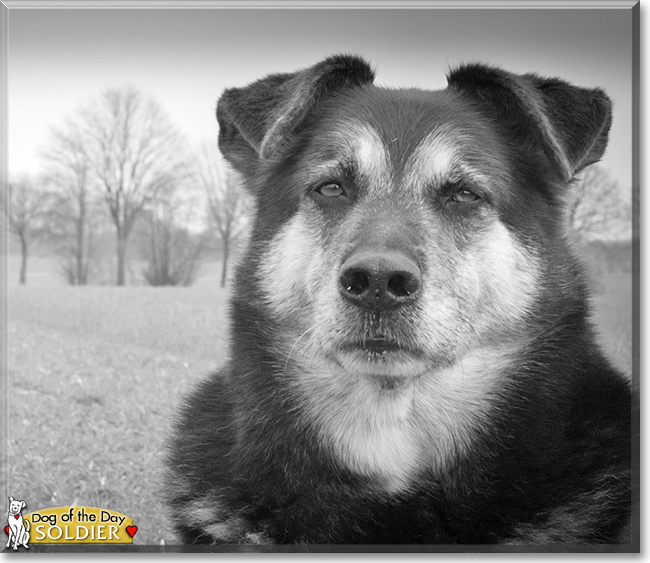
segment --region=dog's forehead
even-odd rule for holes
[[[478,169],[471,163],[477,163],[492,151],[498,151],[498,143],[486,119],[464,98],[448,91],[398,90],[367,88],[341,98],[321,123],[318,138],[318,146],[324,160],[346,159],[371,181],[387,175],[402,174],[414,181],[440,181],[467,167]]]

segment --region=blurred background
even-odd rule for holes
[[[9,395],[7,494],[27,501],[26,513],[46,507],[80,504],[112,509],[130,515],[139,529],[135,544],[174,542],[160,502],[160,472],[165,440],[178,397],[225,359],[227,281],[245,242],[250,204],[216,150],[216,101],[224,87],[241,86],[268,73],[294,71],[335,53],[360,54],[375,66],[379,86],[445,88],[445,72],[462,62],[487,62],[517,72],[559,76],[581,86],[602,86],[614,100],[614,121],[606,156],[577,179],[566,219],[594,280],[594,320],[603,344],[617,366],[631,371],[632,313],[632,17],[631,9],[337,9],[10,9],[8,23],[8,160],[7,352]]]

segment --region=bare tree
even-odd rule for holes
[[[172,189],[174,185],[185,172],[184,143],[179,133],[156,102],[146,99],[135,89],[108,90],[97,104],[90,106],[82,113],[85,131],[86,147],[93,173],[101,190],[116,229],[117,245],[117,285],[125,285],[125,263],[128,241],[134,225],[145,207],[166,190]]]
[[[568,219],[570,227],[577,236],[585,240],[597,238],[613,240],[630,237],[631,232],[631,217],[632,205],[630,200],[625,197],[617,184],[603,167],[596,165],[592,165],[585,170],[574,186],[568,214]]]
[[[196,170],[198,181],[207,198],[210,222],[214,226],[216,235],[221,245],[222,251],[222,264],[221,287],[225,285],[228,272],[229,260],[233,246],[239,242],[246,229],[248,212],[250,208],[250,199],[243,189],[238,175],[225,162],[218,154],[216,149],[207,144],[203,144],[197,160]]]
[[[195,280],[201,264],[206,243],[205,232],[201,230],[202,223],[197,220],[197,210],[204,205],[204,198],[199,201],[198,192],[194,184],[178,184],[175,190],[167,192],[148,205],[143,214],[143,225],[137,229],[137,237],[142,255],[146,262],[146,268],[143,272],[145,280],[151,285],[191,285]]]
[[[177,221],[177,205],[171,197],[159,201],[144,213],[145,220],[144,235],[141,239],[141,247],[147,266],[143,273],[147,283],[154,286],[169,285],[178,285],[189,286],[195,281],[201,262],[205,239],[202,234],[193,234]]]
[[[46,216],[49,203],[49,195],[41,183],[27,176],[23,176],[15,181],[10,181],[8,186],[7,215],[10,230],[14,233],[20,242],[21,252],[20,284],[26,284],[27,278],[27,269],[29,246],[46,232]]]
[[[63,127],[52,130],[50,143],[45,155],[48,181],[53,189],[53,204],[50,211],[50,232],[62,257],[62,269],[69,283],[73,285],[86,285],[88,281],[93,250],[94,220],[97,216],[97,202],[91,189],[92,171],[82,128],[78,122],[68,118]]]

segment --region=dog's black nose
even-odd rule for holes
[[[421,272],[419,267],[413,259],[400,251],[390,250],[375,251],[369,250],[355,252],[347,258],[341,268],[339,280],[341,295],[349,302],[357,306],[365,308],[371,308],[382,311],[394,308],[414,299],[421,285]]]

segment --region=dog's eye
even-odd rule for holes
[[[464,189],[458,191],[451,196],[450,200],[455,202],[462,203],[472,203],[477,201],[481,199],[479,196],[468,190]]]
[[[315,192],[324,197],[329,198],[334,198],[345,195],[345,191],[340,185],[333,183],[328,183],[320,186],[316,188]]]

